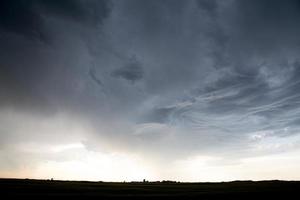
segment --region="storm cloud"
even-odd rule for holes
[[[26,1],[21,0],[21,1],[17,3],[6,0],[2,0],[0,6],[1,4],[0,27],[6,31],[22,34],[31,38],[35,38],[44,39],[47,34],[46,26],[45,24],[48,17],[58,17],[63,19],[67,19],[78,22],[84,24],[88,24],[95,25],[101,23],[103,18],[107,16],[109,12],[108,2],[104,0],[96,1],[91,1],[87,2],[78,0],[72,1],[66,0],[61,2],[56,0],[52,1],[45,0],[39,1],[34,0]]]
[[[20,156],[38,163],[44,160],[35,152],[25,152],[25,147],[37,148],[42,144],[53,146],[75,143],[87,151],[96,152],[124,152],[137,154],[161,165],[164,157],[172,162],[197,155],[214,156],[227,160],[238,161],[245,158],[273,155],[282,152],[293,152],[299,150],[300,94],[300,2],[296,0],[254,0],[250,1],[240,0],[223,1],[219,0],[157,0],[149,1],[133,0],[115,1],[103,0],[91,1],[51,0],[5,1],[0,2],[0,152],[0,160],[6,160],[6,166],[0,164],[0,168],[9,168],[10,164],[16,168],[21,164],[16,161]],[[61,156],[48,154],[44,159],[61,160]],[[16,159],[8,159],[6,155],[16,155]]]
[[[122,78],[132,82],[133,83],[143,78],[143,68],[142,68],[140,63],[137,61],[135,57],[134,57],[132,58],[131,58],[129,63],[124,66],[113,71],[111,75],[114,77],[118,78]]]

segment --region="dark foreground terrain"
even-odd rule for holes
[[[41,180],[19,179],[0,179],[0,197],[38,197],[42,199],[52,199],[58,197],[102,197],[102,199],[150,199],[148,198],[157,199],[173,198],[188,199],[249,199],[276,198],[287,199],[288,196],[292,199],[297,199],[300,195],[300,182],[294,181],[262,181],[258,182],[246,181],[240,181],[216,183],[186,183],[164,182],[127,183],[92,182],[74,181],[59,181]]]

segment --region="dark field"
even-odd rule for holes
[[[118,198],[122,199],[126,198],[134,199],[138,198],[143,199],[164,197],[162,198],[174,198],[176,197],[188,199],[194,198],[201,199],[242,199],[273,198],[280,198],[284,199],[290,197],[298,199],[300,192],[300,182],[294,181],[262,181],[258,182],[246,181],[241,181],[218,183],[179,183],[167,182],[125,183],[93,182],[75,181],[55,181],[39,180],[17,179],[0,179],[0,187],[1,197],[39,197],[44,198],[88,196],[89,197],[103,197],[103,199]]]

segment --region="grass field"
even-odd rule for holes
[[[292,196],[295,198],[300,195],[300,182],[294,181],[261,181],[257,182],[247,181],[240,181],[216,183],[190,183],[160,182],[144,182],[126,183],[104,182],[69,181],[56,181],[23,179],[0,179],[0,186],[1,196],[10,197],[39,197],[43,198],[87,196],[92,197],[102,197],[105,199],[114,198],[125,199],[129,198],[130,199],[138,198],[142,199],[163,197],[164,198],[170,197],[206,199],[239,199],[276,198],[284,198]]]

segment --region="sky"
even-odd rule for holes
[[[194,181],[266,180],[272,179],[300,180],[300,0],[150,0],[0,0],[0,177],[106,181],[124,181],[159,180]]]

